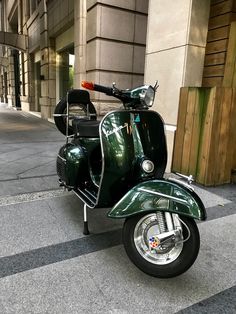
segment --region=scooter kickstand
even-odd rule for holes
[[[84,205],[84,223],[83,234],[85,235],[89,235],[90,233],[88,228],[87,213],[87,207],[85,203]]]

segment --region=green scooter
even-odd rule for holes
[[[195,220],[206,220],[206,214],[205,207],[191,185],[192,177],[188,177],[186,182],[181,179],[172,178],[164,179],[164,174],[167,161],[167,153],[166,140],[163,120],[157,112],[149,110],[153,103],[157,86],[143,86],[128,90],[119,90],[115,85],[107,87],[84,81],[81,86],[87,89],[104,93],[109,96],[117,97],[123,104],[123,108],[107,113],[101,121],[97,120],[96,110],[90,99],[89,91],[82,89],[76,89],[68,91],[66,99],[62,99],[56,106],[54,117],[56,125],[61,132],[66,135],[66,143],[60,149],[57,159],[57,169],[60,185],[74,192],[84,202],[84,234],[89,234],[87,215],[87,208],[109,208],[108,217],[117,219],[125,218],[123,229],[123,243],[128,256],[137,267],[147,274],[161,278],[167,278],[179,275],[189,269],[196,259],[199,251],[200,241],[199,233]]]

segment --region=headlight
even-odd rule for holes
[[[140,95],[141,100],[147,107],[151,107],[153,104],[155,96],[155,89],[151,86],[150,86],[145,90],[143,90],[143,91]]]
[[[143,161],[141,165],[142,169],[147,173],[150,173],[154,171],[154,165],[152,161],[151,160],[147,160],[147,159]]]

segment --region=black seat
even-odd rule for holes
[[[72,122],[72,126],[75,134],[77,134],[82,137],[88,137],[95,138],[99,137],[99,127],[100,121],[94,120],[78,119],[74,118]]]

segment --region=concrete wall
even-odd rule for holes
[[[86,54],[86,76],[88,80],[94,81],[99,84],[111,86],[112,82],[116,82],[118,88],[130,88],[144,83],[143,82],[146,36],[148,0],[139,1],[135,0],[119,1],[103,0],[105,1],[87,1],[87,18],[86,39],[87,43]],[[104,114],[107,110],[112,108],[111,103],[111,98],[99,93],[94,93],[92,96],[94,101],[97,103],[97,108],[100,114]]]
[[[35,2],[28,0],[5,0],[7,14],[6,21],[10,17],[9,29],[15,29],[28,36],[28,42],[27,53],[21,55],[21,81],[23,82],[21,99],[23,110],[36,110],[36,103],[40,103],[42,117],[47,118],[51,116],[60,95],[60,86],[58,70],[62,63],[57,62],[66,49],[74,45],[75,59],[75,69],[74,88],[80,88],[82,79],[92,80],[99,84],[110,85],[115,81],[120,88],[130,88],[143,83],[147,22],[148,0],[128,0],[124,1],[106,0],[101,1],[79,0],[55,0]],[[112,103],[112,99],[98,93],[92,95],[94,100],[97,104],[98,114],[103,114],[111,108],[107,105]],[[34,82],[35,78],[35,70],[36,54],[40,56],[40,92],[36,93]],[[10,86],[15,86],[11,74],[9,74]],[[12,74],[12,65],[8,72]],[[39,101],[35,98],[38,94]],[[10,94],[13,88],[9,88]]]
[[[47,10],[48,14],[48,33],[49,37],[53,37],[54,38],[61,34],[66,30],[72,26],[74,21],[74,0],[54,0],[48,2]]]
[[[167,126],[168,149],[169,153],[168,165],[168,169],[170,169],[175,128],[177,121],[180,86],[201,86],[205,52],[209,13],[210,4],[210,0],[175,0],[177,1],[168,0],[164,1],[160,0],[150,0],[147,37],[146,61],[145,68],[145,83],[152,84],[158,79],[160,87],[157,92],[154,106],[154,110],[158,111],[164,119]]]

